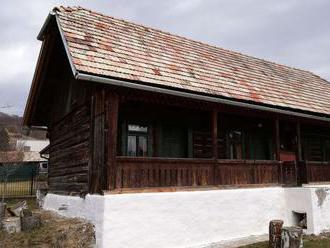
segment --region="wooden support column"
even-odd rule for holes
[[[211,114],[211,129],[212,147],[212,157],[214,160],[213,169],[212,184],[217,186],[218,182],[216,175],[216,170],[218,155],[218,112],[215,110],[213,110]]]
[[[297,159],[298,161],[302,161],[302,151],[301,136],[301,126],[299,121],[297,121],[296,129],[297,137]]]
[[[275,149],[275,159],[279,161],[280,159],[280,128],[279,119],[280,118],[276,117],[274,125],[275,132],[274,133]]]
[[[91,121],[90,126],[90,152],[89,175],[89,193],[100,193],[102,190],[107,189],[106,177],[104,176],[105,170],[105,138],[106,140],[105,133],[105,91],[96,88],[93,91],[91,98],[91,104],[90,106],[91,110],[90,117]]]
[[[217,159],[218,157],[218,112],[215,110],[213,110],[211,116],[211,127],[212,145],[212,158]]]
[[[116,178],[117,170],[116,165],[117,145],[118,123],[118,121],[119,95],[114,92],[110,92],[107,94],[106,111],[107,115],[106,120],[108,128],[107,133],[107,143],[106,141],[107,147],[107,179],[108,190],[114,190],[116,187]]]
[[[274,141],[275,155],[275,159],[278,161],[280,161],[280,126],[279,119],[280,118],[276,117],[274,123]],[[280,164],[278,170],[278,183],[281,184],[283,183],[283,179],[282,164]]]

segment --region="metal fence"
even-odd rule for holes
[[[35,195],[36,186],[35,179],[37,175],[39,163],[2,163],[0,166],[0,196],[11,197],[17,197],[24,196]]]

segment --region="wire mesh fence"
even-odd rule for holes
[[[8,197],[12,197],[25,196],[35,195],[36,187],[35,179],[38,171],[38,163],[18,163],[20,164],[14,163],[10,164],[6,163],[7,164],[0,164],[0,196]]]

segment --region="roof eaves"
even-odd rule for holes
[[[330,122],[330,118],[311,114],[303,113],[296,111],[292,110],[288,110],[267,106],[250,103],[243,102],[217,97],[204,95],[193,93],[185,92],[172,89],[168,89],[144,84],[127,82],[128,81],[114,79],[103,77],[77,72],[75,78],[79,80],[83,80],[88,81],[108,84],[118,86],[131,88],[160,93],[184,97],[211,102],[225,104],[238,107],[241,107],[258,110],[271,112],[281,114],[288,115],[316,120],[321,121]]]
[[[64,33],[60,24],[58,16],[55,13],[56,22],[58,29],[60,33],[61,38],[64,46],[71,69],[74,77],[76,77],[77,73],[78,73],[75,67],[73,62],[72,57],[69,50],[66,39],[65,38]]]
[[[54,8],[54,10],[49,13],[39,33],[37,37],[38,40],[42,41],[44,40],[44,36],[47,29],[52,18],[55,18],[56,24],[58,28],[65,50],[72,72],[74,76],[77,74],[77,71],[74,65],[65,37],[64,33],[60,24],[60,22],[56,12],[56,8]]]
[[[54,11],[50,11],[44,23],[37,36],[37,38],[39,41],[43,41],[44,40],[44,36],[46,31],[48,27],[50,22],[55,15],[55,12]]]

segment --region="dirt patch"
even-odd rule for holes
[[[36,210],[32,213],[40,216],[42,221],[42,227],[28,232],[8,234],[0,230],[0,248],[6,247],[10,248],[25,247],[38,247],[42,248],[55,247],[70,247],[74,248],[93,247],[95,244],[95,234],[93,225],[85,220],[77,218],[66,218],[52,212],[50,211]]]

